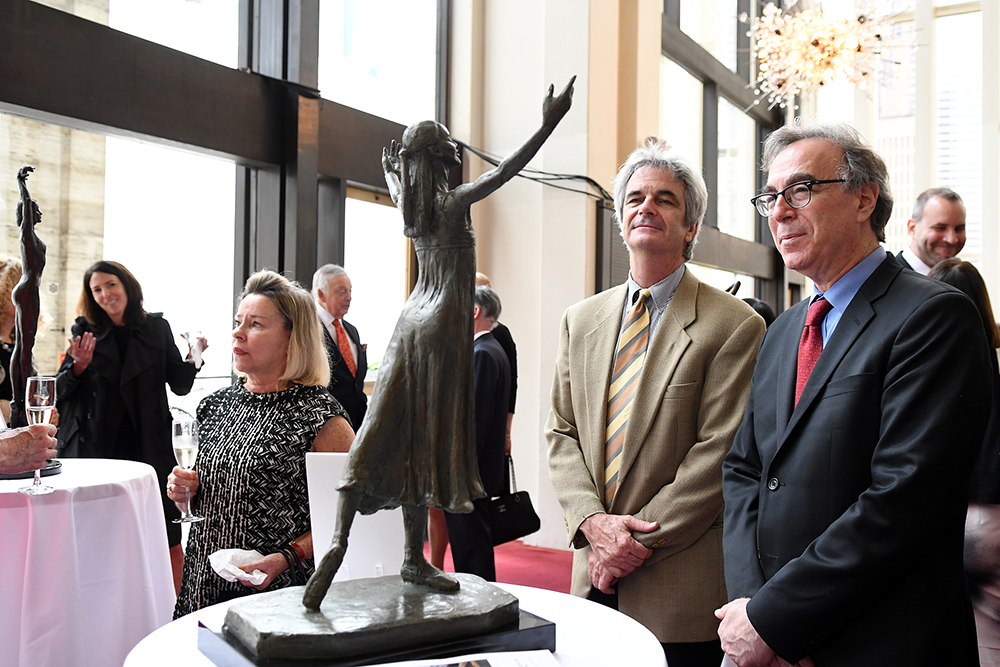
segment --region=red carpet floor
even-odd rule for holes
[[[519,539],[499,546],[494,549],[497,576],[498,582],[523,585],[566,593],[570,591],[572,561],[572,551],[556,550],[525,545]],[[450,545],[445,554],[444,569],[450,572],[454,571]],[[429,548],[425,543],[425,554],[429,554]]]

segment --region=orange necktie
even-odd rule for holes
[[[338,347],[352,375],[356,377],[356,364],[351,350],[349,341],[346,332],[339,319],[335,319],[334,324],[337,334]]]

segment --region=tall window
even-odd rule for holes
[[[352,302],[347,319],[358,328],[363,343],[367,344],[369,367],[374,371],[382,360],[405,297],[407,254],[409,250],[407,240],[403,233],[402,217],[387,196],[379,195],[377,200],[368,193],[357,191],[350,194],[368,199],[348,198],[346,204],[345,257],[344,266],[352,282]],[[375,374],[371,373],[367,379],[374,380]]]
[[[982,252],[982,88],[983,81],[982,34],[982,15],[980,11],[936,18],[936,38],[939,46],[936,50],[935,76],[937,89],[936,100],[937,132],[936,185],[953,188],[962,196],[967,208],[967,241],[961,256],[970,260],[979,260]]]
[[[420,120],[435,118],[436,26],[436,0],[326,0],[320,4],[319,87],[324,98],[407,125]]]
[[[661,65],[660,138],[676,149],[679,154],[697,167],[702,167],[702,107],[703,87],[701,82],[667,57],[662,57]]]
[[[716,196],[718,208],[718,227],[720,231],[749,241],[754,241],[756,218],[749,200],[755,193],[756,175],[757,168],[755,164],[756,130],[753,120],[724,98],[719,98],[718,116],[718,182],[717,191],[709,194]]]

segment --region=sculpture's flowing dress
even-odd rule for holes
[[[433,506],[452,512],[470,512],[473,500],[484,495],[475,454],[473,366],[473,323],[475,276],[475,239],[467,209],[448,212],[449,192],[438,196],[438,215],[429,231],[413,235],[419,269],[418,283],[405,304],[381,364],[369,410],[351,448],[340,488],[361,491],[359,511],[365,514],[402,505]]]

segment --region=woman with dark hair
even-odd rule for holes
[[[78,310],[80,316],[73,325],[70,346],[57,375],[57,405],[61,418],[58,436],[60,457],[107,458],[141,461],[155,467],[163,489],[174,464],[170,431],[171,418],[167,404],[166,385],[177,395],[188,394],[198,371],[190,354],[185,362],[176,346],[170,326],[160,313],[148,313],[144,310],[142,289],[135,277],[118,262],[98,261],[85,272]],[[163,499],[175,586],[179,587],[180,571],[183,561],[180,525],[171,521],[180,516],[177,506],[163,493]],[[208,347],[204,339],[198,339],[201,346]]]
[[[989,344],[992,348],[993,408],[979,456],[970,479],[969,504],[966,525],[965,550],[965,565],[974,605],[981,663],[985,666],[1000,665],[1000,371],[996,351],[1000,346],[1000,332],[995,321],[986,286],[978,270],[970,263],[953,258],[937,263],[928,276],[956,287],[970,297],[979,311]]]

